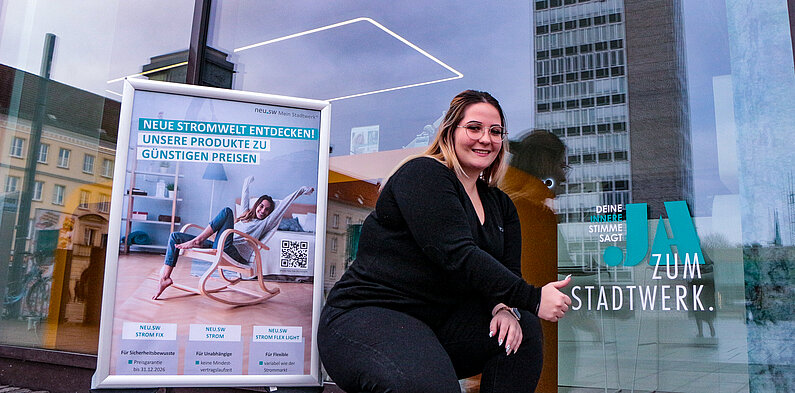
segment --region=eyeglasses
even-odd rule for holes
[[[457,128],[462,128],[466,129],[467,135],[470,139],[478,140],[482,137],[485,131],[486,130],[482,124],[473,122],[462,126],[457,126]],[[488,132],[491,142],[500,142],[504,139],[507,133],[503,127],[498,125],[494,125],[488,128]]]

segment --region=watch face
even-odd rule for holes
[[[518,309],[516,308],[511,308],[511,311],[514,315],[517,320],[519,320],[521,319],[521,315]]]

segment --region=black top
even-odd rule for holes
[[[439,321],[453,305],[473,294],[485,300],[489,312],[498,302],[528,310],[536,310],[542,290],[526,283],[521,277],[521,235],[519,219],[514,204],[505,193],[478,180],[477,185],[485,212],[485,222],[481,225],[470,199],[454,171],[432,158],[421,157],[410,161],[396,171],[383,188],[374,210],[364,221],[358,247],[357,258],[328,295],[327,305],[344,309],[367,306],[379,306],[405,312],[431,325]]]

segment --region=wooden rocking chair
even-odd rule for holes
[[[198,289],[173,282],[172,287],[198,295],[202,295],[210,299],[226,304],[237,306],[241,306],[257,304],[267,300],[280,293],[279,287],[269,289],[263,281],[262,266],[260,251],[269,249],[266,245],[255,238],[243,232],[233,229],[228,229],[215,236],[221,236],[218,242],[220,249],[210,248],[198,248],[181,250],[181,255],[185,257],[207,261],[212,263],[199,280]],[[254,249],[255,258],[252,264],[241,264],[223,252],[223,246],[227,237],[237,235],[245,239]],[[263,292],[257,292],[235,287],[235,285],[242,281],[242,277],[256,277],[260,288]],[[235,300],[230,297],[221,297],[216,294],[226,290],[233,291],[248,296],[249,300]],[[226,283],[214,288],[208,287],[208,282],[211,276],[216,270],[219,275]],[[185,224],[180,231],[184,233],[191,228],[204,229],[196,224]],[[233,279],[227,277],[224,271],[236,272],[239,276]]]

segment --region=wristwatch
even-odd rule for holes
[[[520,321],[521,317],[521,315],[518,308],[513,308],[506,306],[502,306],[497,312],[504,310],[508,311],[517,321]]]

